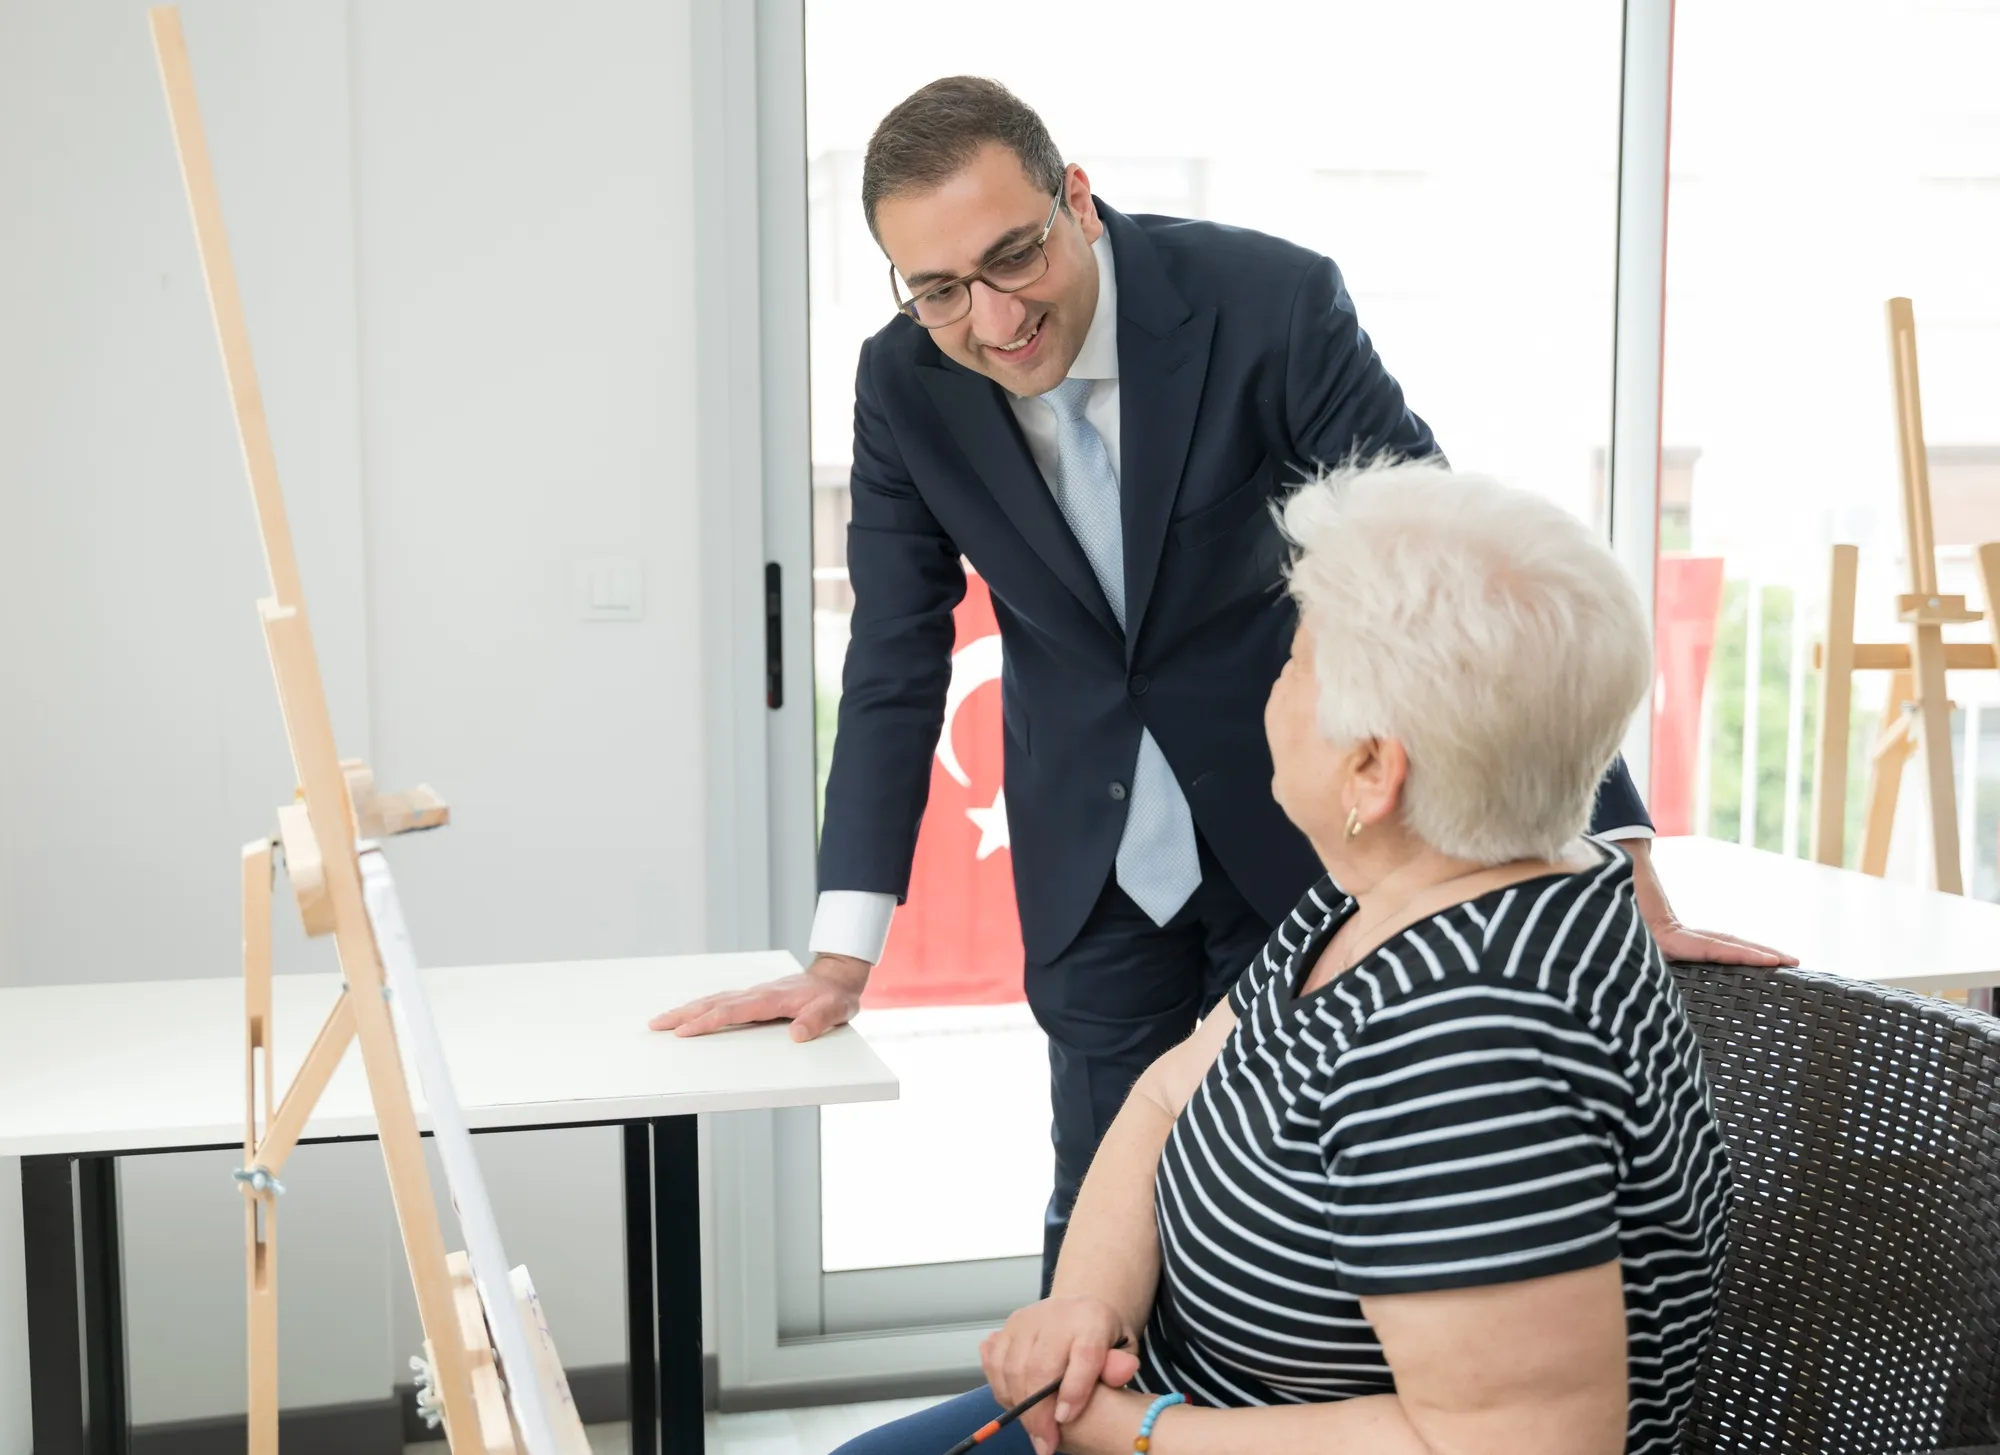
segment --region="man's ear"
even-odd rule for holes
[[[1072,164],[1066,168],[1064,201],[1066,208],[1078,221],[1086,242],[1093,243],[1103,232],[1103,221],[1096,211],[1088,177],[1080,166]]]

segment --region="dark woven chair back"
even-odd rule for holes
[[[1937,1000],[1812,973],[1684,965],[1675,976],[1700,1040],[1736,1182],[1728,1268],[1710,1363],[1686,1433],[1684,1451],[1882,1455],[1983,1445],[1993,1441],[2000,1356],[2000,1021]]]

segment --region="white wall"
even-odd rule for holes
[[[553,14],[524,0],[252,6],[193,0],[182,7],[339,738],[391,788],[429,780],[454,804],[453,828],[393,849],[419,954],[436,965],[675,952],[705,945],[705,801],[697,552],[687,4],[624,0]],[[291,780],[252,603],[264,589],[258,547],[140,0],[0,6],[0,681],[0,985],[229,974],[237,967],[237,846],[265,831]],[[241,1410],[240,1228],[227,1155],[132,1160],[124,1172],[133,1418],[144,1424]],[[378,1160],[371,1147],[301,1150],[282,1219],[284,1400],[303,1406],[382,1397],[416,1344]],[[617,1137],[592,1131],[481,1142],[509,1252],[532,1267],[571,1366],[617,1361],[624,1344]],[[0,1455],[24,1448],[17,1190],[0,1182]],[[647,614],[636,624],[584,624],[571,607],[572,563],[602,553],[643,560]],[[331,966],[282,916],[281,971]]]
[[[366,87],[355,113],[356,233],[362,291],[362,413],[377,776],[388,782],[430,780],[456,804],[452,830],[398,856],[413,936],[427,961],[463,964],[697,949],[703,937],[698,716],[686,710],[700,651],[693,488],[692,345],[682,313],[693,275],[685,7],[635,3],[574,9],[556,26],[535,6],[357,6],[352,64]],[[480,1144],[510,1253],[534,1270],[567,1363],[614,1363],[624,1350],[617,1135],[603,1133],[530,1135]],[[600,553],[644,557],[648,614],[634,625],[581,625],[572,618],[570,563]],[[417,1346],[411,1309],[397,1347]]]

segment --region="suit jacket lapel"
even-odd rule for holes
[[[1205,379],[1216,316],[1213,308],[1192,314],[1166,276],[1151,242],[1136,224],[1099,203],[1111,236],[1118,283],[1121,469],[1128,661],[1141,632],[1180,484]]]
[[[1020,432],[1019,426],[996,383],[940,357],[937,365],[919,365],[917,373],[973,468],[1029,545],[1114,637],[1120,630],[1082,548],[1063,517]]]

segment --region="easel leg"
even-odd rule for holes
[[[659,1373],[662,1455],[702,1455],[705,1444],[699,1171],[697,1121],[691,1114],[653,1119],[655,1258],[660,1356]]]
[[[347,931],[339,948],[355,1004],[356,1032],[378,1121],[378,1142],[383,1154],[394,1207],[445,1418],[446,1433],[453,1455],[466,1455],[511,1446],[511,1430],[483,1428],[473,1396],[468,1352],[462,1341],[442,1235],[411,1098],[382,990],[382,971],[374,959],[373,937],[350,944]],[[336,902],[343,927],[359,923],[362,935],[369,934],[356,883],[351,909],[337,892]]]
[[[1855,602],[1858,573],[1858,549],[1851,545],[1835,545],[1832,550],[1827,631],[1822,663],[1818,710],[1818,747],[1814,767],[1812,813],[1812,856],[1817,862],[1837,867],[1844,863],[1844,835],[1847,798],[1848,742],[1852,704]]]
[[[1912,750],[1902,718],[1904,705],[1910,701],[1914,691],[1912,675],[1907,671],[1892,672],[1868,772],[1859,870],[1879,878],[1885,875],[1892,827],[1903,767]]]
[[[2000,662],[2000,543],[1985,543],[1976,547],[1975,556],[1983,591],[1987,630],[1995,648],[1996,662]],[[1975,786],[1973,799],[1964,807],[1967,813],[1973,815],[1976,827],[1978,806]],[[1982,992],[1985,998],[1983,1009],[1993,1010],[1995,998],[1990,988]]]
[[[1913,662],[1915,667],[1920,743],[1925,763],[1934,881],[1938,890],[1960,895],[1963,891],[1957,818],[1956,787],[1950,730],[1951,710],[1947,695],[1941,627],[1921,624],[1914,629]]]
[[[246,1283],[249,1397],[247,1423],[247,1455],[276,1455],[278,1448],[277,1324],[275,1249],[275,1198],[250,1194],[246,1198]]]
[[[22,1158],[22,1200],[29,1358],[32,1448],[36,1455],[87,1455],[84,1421],[84,1379],[78,1299],[72,1159],[62,1154]]]
[[[642,1121],[627,1123],[622,1127],[623,1151],[625,1249],[627,1288],[629,1455],[659,1455],[658,1321],[655,1304],[652,1143],[650,1124]]]
[[[273,847],[269,839],[246,845],[243,854],[243,946],[246,1018],[245,1045],[246,1094],[245,1169],[256,1166],[260,1131],[272,1116],[274,1034],[271,987],[271,917]],[[275,1251],[275,1195],[244,1187],[245,1217],[247,1349],[248,1359],[247,1455],[278,1455],[277,1322]]]
[[[1908,298],[1892,298],[1885,305],[1890,348],[1907,557],[1910,569],[1910,595],[1904,598],[1904,619],[1912,623],[1910,664],[1914,673],[1920,746],[1925,758],[1925,784],[1930,820],[1934,884],[1941,892],[1962,893],[1950,732],[1950,710],[1945,688],[1945,655],[1940,620],[1962,620],[1946,606],[1943,617],[1937,579],[1931,493],[1923,422],[1913,306]]]
[[[483,1430],[473,1397],[468,1354],[457,1335],[459,1328],[443,1239],[404,1065],[386,998],[384,975],[362,894],[345,779],[340,771],[308,630],[301,613],[260,602],[274,675],[324,867],[326,888],[333,911],[335,939],[357,1041],[372,1102],[393,1205],[426,1338],[431,1342],[435,1382],[454,1455],[508,1446],[512,1430]]]

